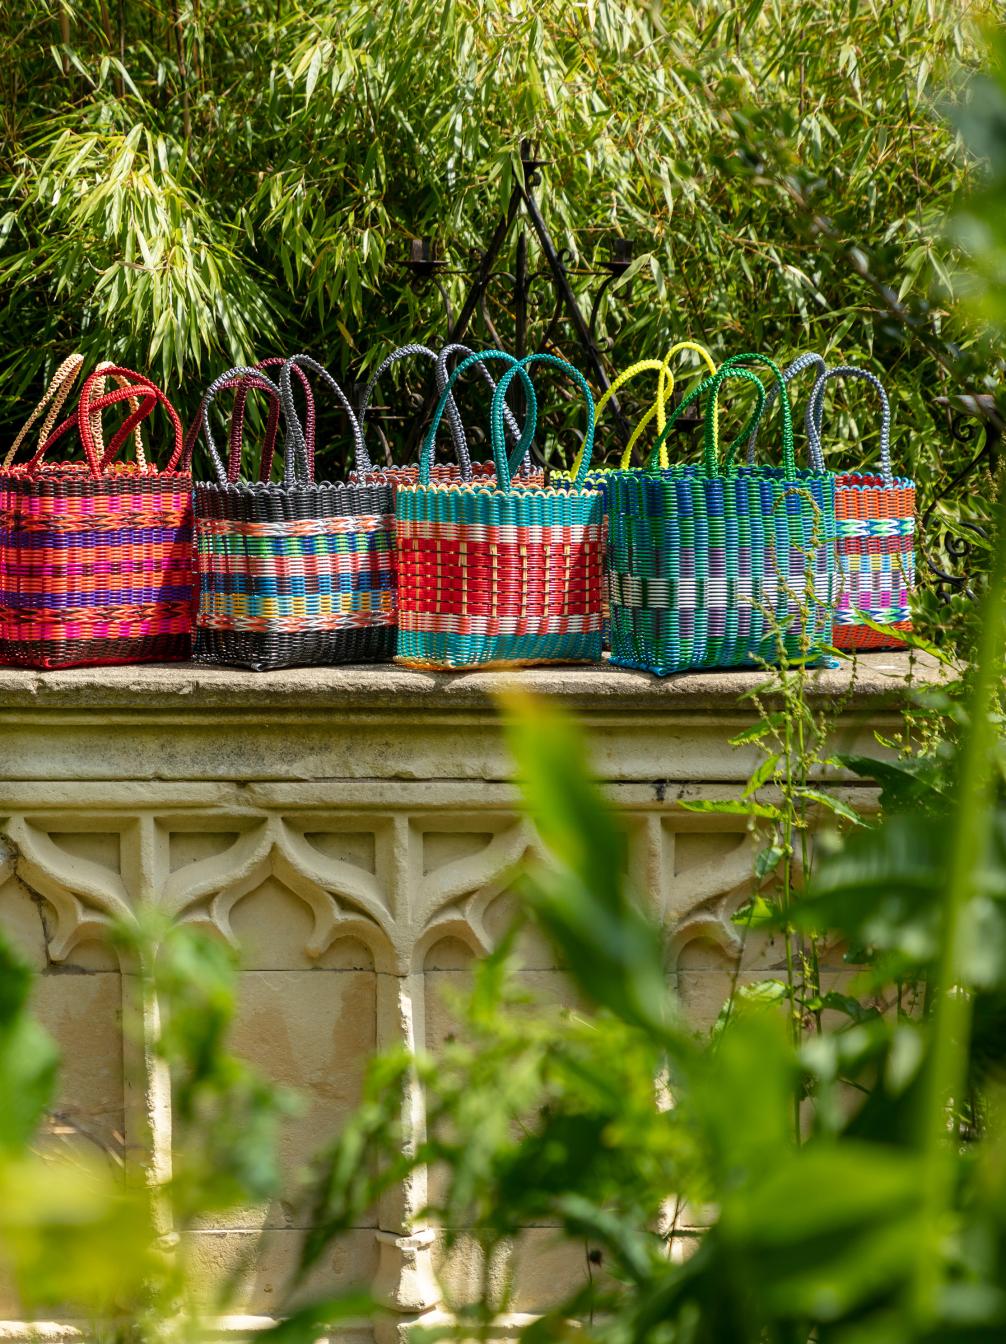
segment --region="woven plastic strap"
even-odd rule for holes
[[[783,426],[783,462],[788,479],[794,479],[796,471],[792,407],[785,378],[777,363],[766,355],[756,352],[746,352],[729,357],[720,368],[734,368],[752,363],[757,363],[769,369],[773,375],[776,390],[781,403]],[[731,468],[738,445],[749,440],[751,434],[760,423],[766,403],[759,402],[759,406],[741,432],[730,444],[724,456],[724,467]]]
[[[51,433],[60,412],[71,390],[78,373],[84,362],[83,356],[74,352],[62,362],[55,372],[42,397],[22,426],[3,460],[2,469],[7,470],[13,463],[18,449],[41,414],[49,407],[38,434],[37,450],[42,448]]]
[[[207,388],[202,400],[199,414],[207,447],[220,485],[234,484],[240,473],[232,477],[230,473],[232,462],[225,465],[219,454],[213,435],[210,418],[210,411],[218,392],[223,389],[239,386],[245,381],[249,386],[263,390],[279,405],[281,401],[280,389],[262,371],[246,366],[236,366],[217,377]],[[235,464],[240,470],[240,460]]]
[[[349,423],[354,442],[356,468],[359,473],[364,470],[361,464],[369,462],[359,421],[348,398],[326,367],[307,354],[292,355],[282,365],[279,378],[279,387],[283,410],[287,423],[287,451],[284,463],[284,483],[289,486],[314,482],[314,460],[308,455],[305,431],[298,416],[292,395],[292,370],[298,367],[308,370],[321,377],[343,407]]]
[[[547,353],[538,353],[526,356],[519,365],[507,369],[500,379],[492,401],[491,426],[494,457],[497,464],[497,475],[502,488],[509,489],[511,484],[509,469],[506,473],[505,483],[500,467],[507,465],[503,439],[503,418],[502,411],[507,390],[514,377],[534,364],[541,364],[558,369],[578,384],[587,404],[587,428],[579,458],[579,465],[573,477],[574,485],[582,488],[589,468],[593,447],[596,418],[593,395],[585,378],[575,367],[558,357]]]
[[[787,384],[795,377],[808,368],[816,368],[818,376],[824,372],[826,368],[824,358],[815,352],[804,352],[798,356],[783,370],[782,377]],[[755,423],[748,438],[747,451],[747,460],[749,465],[754,465],[758,424]],[[769,410],[776,397],[776,386],[774,382],[767,392],[765,410]],[[810,454],[810,464],[813,470],[823,470],[823,465],[816,466],[812,448]],[[820,431],[820,416],[818,414],[817,427]],[[813,401],[813,396],[807,407],[809,408]]]
[[[881,477],[884,486],[890,488],[894,483],[890,452],[890,437],[891,415],[888,397],[881,381],[871,371],[851,366],[835,366],[820,373],[814,386],[806,413],[806,426],[810,448],[811,467],[816,471],[826,471],[820,433],[823,415],[825,385],[832,379],[848,377],[868,382],[877,392],[881,405],[880,443]]]
[[[436,361],[436,377],[438,393],[442,395],[448,383],[448,361],[452,355],[469,356],[476,353],[463,344],[455,342],[444,346]],[[470,461],[470,453],[461,416],[453,396],[446,407],[455,443],[463,443],[465,457]],[[521,427],[508,405],[504,412],[507,431],[513,443],[518,443],[521,437]],[[496,382],[485,363],[481,362],[477,366],[491,393],[495,392]],[[521,474],[528,474],[532,469],[530,454],[526,453],[520,465]],[[458,456],[461,461],[461,450],[458,448]]]
[[[100,412],[95,412],[91,418],[91,431],[100,457],[104,463],[111,460],[115,455],[110,447],[106,450],[103,439],[103,430]],[[113,373],[112,370],[116,367],[112,361],[101,361],[94,370],[95,375],[106,375],[120,387],[134,386],[130,380],[121,373]],[[136,461],[141,470],[145,472],[147,465],[146,456],[142,436],[142,422],[138,420],[132,431],[135,447]],[[92,395],[97,398],[105,391],[106,376],[99,376],[95,382]],[[131,413],[135,415],[140,406],[140,400],[134,389],[134,394],[127,400]],[[142,380],[146,381],[142,375],[135,375]]]
[[[424,357],[437,364],[439,356],[431,349],[416,342],[397,348],[388,355],[371,376],[360,401],[359,421],[364,437],[365,471],[372,472],[376,469],[366,447],[365,434],[365,420],[376,385],[385,372],[398,362],[413,357]],[[451,396],[447,411],[457,458],[463,480],[470,481],[472,476],[470,459],[458,409]],[[438,380],[437,387],[438,394],[444,391]]]
[[[164,472],[187,469],[183,431],[178,413],[162,390],[148,380],[123,368],[112,366],[101,373],[95,372],[84,382],[75,415],[66,419],[48,438],[28,464],[29,469],[36,469],[47,451],[72,428],[76,427],[93,477],[100,479],[136,426],[150,415],[157,404],[162,404],[171,421],[174,435],[174,450]],[[137,401],[140,392],[139,403],[116,433],[102,457],[93,430],[95,419],[109,406],[121,401],[133,404]],[[108,392],[95,393],[104,386],[106,376],[124,375],[119,385]],[[153,474],[156,469],[146,464],[141,470],[146,474]]]
[[[703,469],[708,476],[724,475],[733,469],[733,457],[737,439],[729,446],[725,460],[720,462],[718,401],[720,388],[725,381],[732,378],[746,381],[754,385],[757,391],[756,414],[760,417],[764,407],[766,396],[764,387],[757,375],[747,368],[725,363],[716,374],[704,380],[696,387],[692,389],[673,411],[652,452],[648,465],[650,471],[667,470],[660,467],[660,445],[670,434],[675,423],[686,407],[701,397],[706,396],[706,412],[704,418]],[[786,448],[785,421],[784,426],[784,455],[787,465],[794,462],[791,418],[789,424],[788,453]]]
[[[596,405],[596,416],[599,421],[609,401],[622,386],[642,372],[653,371],[658,373],[658,388],[655,400],[633,429],[620,462],[620,469],[626,470],[630,467],[635,446],[647,426],[656,418],[658,433],[666,426],[666,403],[673,393],[675,381],[670,365],[675,355],[686,350],[698,352],[711,374],[716,373],[716,365],[707,349],[699,343],[688,340],[674,344],[662,360],[650,359],[637,362],[621,373],[601,396]],[[668,467],[666,441],[661,448],[661,465],[664,470]],[[576,477],[580,464],[579,453],[570,474]]]
[[[255,385],[247,378],[238,382],[231,418],[229,439],[228,478],[234,482],[238,479],[243,451],[244,420],[248,393]],[[259,480],[267,483],[271,475],[280,415],[280,403],[270,395],[269,404],[259,471]],[[298,366],[295,371],[305,395],[305,413],[304,430],[310,467],[313,473],[316,432],[316,410],[310,380]],[[281,367],[285,361],[284,356],[272,356],[258,362],[255,367],[258,372]]]
[[[264,391],[270,400],[259,463],[258,480],[264,483],[270,481],[281,406],[279,388],[262,373],[262,367],[284,362],[281,356],[262,362],[249,372],[229,378],[224,375],[214,383],[214,396],[208,401],[209,392],[205,393],[198,410],[196,418],[190,426],[186,438],[186,455],[190,459],[210,406],[217,393],[223,387],[237,389],[231,416],[227,465],[224,476],[220,477],[221,462],[211,432],[208,438],[208,445],[220,482],[235,483],[240,479],[244,445],[244,410],[248,393],[253,390]],[[309,403],[312,444],[314,419],[312,399]],[[239,414],[241,419],[240,431],[235,435],[234,420]]]
[[[440,397],[422,446],[419,469],[419,483],[426,486],[430,481],[436,435],[454,385],[470,367],[497,361],[507,364],[510,370],[517,368],[518,362],[511,354],[497,350],[487,350],[469,355],[451,372]],[[523,370],[521,375],[528,401],[528,410],[521,436],[508,462],[502,443],[497,455],[495,441],[493,446],[499,482],[498,466],[501,457],[505,465],[504,478],[508,487],[513,473],[524,459],[537,427],[537,401],[533,384]],[[494,404],[499,392],[499,383],[494,393]]]

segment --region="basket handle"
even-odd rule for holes
[[[806,426],[810,448],[811,465],[815,471],[826,471],[820,433],[823,416],[825,384],[833,378],[848,377],[864,381],[870,384],[878,394],[881,406],[880,446],[881,476],[884,487],[891,488],[894,483],[890,452],[891,411],[886,391],[880,380],[871,372],[863,368],[842,365],[829,368],[819,374],[813,389],[806,413]]]
[[[491,426],[494,457],[497,464],[497,474],[503,489],[510,489],[511,475],[508,468],[505,480],[500,472],[501,465],[509,466],[506,459],[503,437],[503,420],[502,409],[508,387],[520,370],[526,370],[534,364],[539,363],[558,369],[576,382],[583,393],[587,407],[587,426],[577,469],[573,476],[573,484],[578,488],[582,488],[588,471],[593,448],[596,417],[593,395],[587,381],[579,370],[565,360],[547,353],[536,353],[526,356],[518,365],[507,369],[500,379],[492,403]]]
[[[103,467],[116,455],[111,445],[106,449],[103,439],[103,430],[100,413],[96,412],[91,415],[91,430]],[[145,472],[147,468],[146,454],[143,443],[140,421],[134,425],[132,432],[134,440],[136,461],[141,470]],[[110,376],[118,387],[131,386],[130,380],[120,373],[113,374],[114,363],[110,361],[103,361],[96,366],[94,374]],[[100,377],[95,382],[94,395],[99,396],[104,392],[106,377]],[[134,394],[128,402],[132,415],[136,413],[140,406],[140,401],[134,390]]]
[[[514,356],[499,350],[486,350],[468,356],[450,373],[437,405],[421,450],[419,470],[419,484],[428,485],[430,481],[436,434],[443,416],[454,385],[464,372],[474,366],[484,366],[489,361],[500,361],[507,364],[510,371],[519,364]],[[493,450],[498,474],[499,456],[503,457],[506,464],[505,478],[508,485],[513,471],[523,462],[537,426],[537,401],[533,385],[525,373],[522,377],[528,401],[528,411],[520,438],[512,452],[510,460],[506,462],[505,451],[501,445],[499,455],[493,440]],[[498,383],[494,395],[494,403],[500,387]]]
[[[239,478],[243,447],[244,418],[248,394],[256,385],[251,379],[243,378],[238,382],[230,424],[228,463],[228,479],[234,483]],[[271,476],[280,416],[280,402],[270,394],[269,407],[260,459],[259,478],[260,482],[268,482]],[[298,366],[295,371],[305,394],[305,435],[310,469],[313,474],[316,431],[316,411],[310,380]],[[284,356],[272,356],[258,362],[254,368],[259,372],[281,367],[284,361]],[[267,390],[259,384],[260,390]]]
[[[816,367],[818,376],[824,372],[826,367],[824,359],[815,352],[804,352],[795,358],[782,372],[783,381],[788,383],[807,368]],[[751,429],[747,445],[747,465],[754,465],[758,423],[756,422]],[[777,395],[775,382],[767,390],[765,407],[766,411],[770,409]],[[816,471],[824,471],[823,462],[819,464],[815,459],[813,445],[809,451],[809,459],[811,468]],[[820,431],[820,416],[818,416],[817,430]]]
[[[470,454],[461,414],[452,395],[447,407],[447,411],[459,461],[462,465],[462,478],[467,481],[471,479]],[[476,352],[458,341],[444,346],[437,358],[435,373],[438,393],[442,395],[448,381],[447,363],[450,357],[456,353],[466,358]],[[518,443],[522,435],[521,427],[510,407],[506,405],[504,412],[507,431],[513,443]],[[495,392],[496,382],[485,363],[481,362],[476,366],[491,392]],[[528,475],[532,469],[530,453],[526,452],[519,469],[522,475]],[[464,468],[466,461],[469,469],[466,476]]]
[[[68,397],[78,373],[84,362],[83,356],[75,352],[67,357],[55,371],[43,395],[21,428],[7,452],[0,469],[6,471],[12,466],[19,447],[42,412],[49,408],[38,433],[37,450],[42,448],[52,431],[61,410]]]
[[[365,423],[372,396],[378,382],[387,370],[400,361],[414,357],[424,357],[436,363],[437,355],[431,348],[418,343],[412,343],[397,348],[390,353],[373,372],[360,399],[358,416],[361,432],[364,436],[364,443],[362,459],[358,454],[357,471],[369,474],[377,470],[366,446],[365,433]],[[471,480],[470,461],[459,446],[458,458],[462,471],[462,475],[465,480]],[[448,413],[453,428],[457,411],[452,399]],[[456,447],[459,442],[455,434]]]
[[[300,421],[292,396],[292,369],[303,368],[320,376],[334,394],[346,413],[352,433],[357,471],[361,471],[361,463],[369,462],[359,421],[347,396],[326,367],[307,354],[301,353],[287,358],[280,369],[279,388],[282,406],[288,428],[288,448],[284,463],[284,483],[289,486],[314,482],[314,460],[308,455],[305,430]]]
[[[725,361],[723,367],[734,368],[752,362],[765,366],[772,372],[781,406],[783,426],[783,465],[787,479],[794,479],[796,474],[795,445],[792,408],[785,379],[777,363],[766,355],[756,352],[747,352],[732,356]],[[760,407],[756,415],[752,416],[745,428],[729,446],[724,456],[724,467],[728,469],[733,466],[736,449],[741,442],[748,438],[761,419],[764,407]]]
[[[675,380],[670,368],[670,361],[678,353],[687,350],[698,352],[711,376],[717,372],[717,366],[706,346],[691,340],[685,340],[675,344],[669,349],[662,362],[656,401],[643,416],[632,432],[619,466],[623,471],[630,467],[635,446],[645,429],[656,415],[658,432],[663,430],[666,420],[666,402],[674,391]],[[669,467],[666,440],[661,451],[661,468],[665,470]],[[597,410],[600,414],[600,402]]]
[[[101,455],[100,464],[102,472],[114,461],[123,445],[132,433],[135,442],[137,464],[143,473],[149,470],[142,441],[141,426],[159,400],[168,409],[173,427],[179,416],[165,395],[147,376],[104,361],[82,387],[79,412],[88,415],[90,436]],[[119,388],[131,390],[132,395],[126,399],[132,412],[114,434],[107,448],[103,447],[100,409],[92,409],[103,393],[106,378],[112,379]],[[174,451],[164,471],[188,470],[191,457],[186,451],[184,439],[176,432]],[[142,401],[138,396],[138,391],[143,393]]]
[[[175,442],[173,453],[165,472],[175,471],[183,457],[184,441],[181,423],[176,410],[163,391],[155,385],[145,381],[134,384],[126,382],[96,397],[92,396],[95,385],[103,386],[104,374],[94,373],[84,383],[76,415],[67,418],[52,432],[27,465],[29,470],[37,469],[47,451],[73,427],[77,427],[91,475],[99,480],[111,464],[119,448],[142,420],[147,418],[158,403],[163,405],[171,420]],[[99,453],[93,427],[96,416],[109,406],[121,401],[136,404],[138,390],[143,393],[138,405],[117,432],[102,458]],[[153,474],[155,469],[149,465],[141,469],[146,474]]]
[[[235,366],[213,380],[204,393],[195,424],[201,425],[218,482],[222,486],[236,483],[240,474],[240,458],[235,462],[230,456],[226,466],[220,456],[213,435],[210,419],[210,409],[219,391],[225,388],[238,387],[255,388],[265,391],[277,406],[281,405],[280,390],[260,369],[245,366]],[[196,437],[190,428],[187,445],[190,454]],[[235,475],[231,475],[232,466],[237,468]],[[265,447],[263,447],[263,460],[265,457]]]
[[[708,476],[726,474],[732,467],[733,450],[738,440],[734,440],[728,449],[727,457],[721,468],[719,453],[719,425],[718,404],[719,392],[723,382],[731,378],[739,378],[756,386],[758,401],[756,413],[759,417],[763,411],[766,393],[762,382],[752,370],[726,362],[722,365],[716,374],[705,379],[690,391],[674,409],[651,454],[647,467],[649,471],[667,470],[660,467],[660,448],[670,434],[676,422],[687,406],[702,396],[707,397],[703,441],[703,469]]]

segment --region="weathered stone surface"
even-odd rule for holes
[[[519,807],[494,696],[516,681],[575,710],[586,726],[595,769],[628,824],[629,877],[671,930],[669,975],[697,1024],[712,1022],[735,973],[761,978],[777,975],[783,952],[770,938],[742,936],[729,917],[749,892],[752,850],[741,818],[688,813],[681,800],[736,797],[757,756],[727,740],[751,720],[743,694],[765,679],[760,673],[706,674],[665,680],[608,668],[438,675],[387,667],[313,669],[267,674],[179,666],[36,673],[0,670],[0,800],[7,846],[0,854],[0,923],[38,972],[37,1010],[65,1052],[59,1115],[93,1142],[132,1150],[151,1142],[150,1167],[160,1179],[170,1174],[171,1086],[151,1046],[160,1009],[137,1001],[136,982],[108,943],[109,928],[145,903],[211,930],[241,950],[240,1002],[234,1045],[262,1070],[302,1095],[305,1108],[284,1132],[282,1157],[289,1189],[273,1208],[234,1211],[186,1234],[185,1247],[209,1292],[258,1245],[223,1329],[241,1329],[278,1311],[302,1233],[303,1211],[296,1199],[298,1171],[349,1114],[371,1050],[395,1044],[436,1049],[455,1028],[448,993],[465,985],[473,959],[491,947],[513,914],[513,869],[542,848]],[[417,1219],[427,1197],[426,1174],[417,1173],[331,1252],[312,1286],[325,1291],[363,1282],[395,1313],[375,1329],[349,1324],[335,1332],[341,1341],[390,1340],[470,1293],[479,1267],[470,1243],[443,1260],[435,1232]],[[841,704],[833,736],[845,749],[875,750],[874,732],[895,729],[907,679],[932,683],[939,673],[929,661],[879,653],[811,678],[810,696],[819,705]],[[520,1239],[512,1323],[548,1305],[585,1272],[582,1249],[557,1246],[553,1230],[537,1227]],[[568,1000],[569,989],[544,938],[529,930],[523,936],[527,982],[548,1001]],[[0,1338],[72,1337],[72,1321],[26,1325],[8,1288],[0,1296]],[[862,781],[834,776],[828,785],[863,807],[874,795]],[[422,1097],[406,1097],[402,1121],[413,1140],[423,1133]],[[829,986],[847,975],[837,950],[825,956]],[[140,1037],[122,1033],[124,1011],[142,1025]]]

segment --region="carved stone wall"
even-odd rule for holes
[[[398,1042],[435,1047],[450,1027],[443,995],[506,924],[511,871],[539,842],[519,811],[492,695],[507,679],[500,673],[430,676],[393,668],[308,670],[266,675],[180,667],[37,674],[0,671],[0,811],[6,843],[0,869],[0,922],[38,971],[35,1009],[64,1050],[60,1111],[83,1134],[110,1148],[154,1142],[149,1161],[163,1174],[170,1165],[171,1091],[156,1062],[121,1030],[135,985],[107,938],[110,922],[148,902],[174,918],[210,927],[240,949],[242,962],[236,1050],[307,1099],[307,1110],[288,1125],[282,1142],[285,1169],[295,1172],[355,1105],[366,1060],[375,1049]],[[740,695],[761,678],[748,674],[696,676],[664,682],[614,669],[528,671],[521,682],[582,714],[598,773],[629,824],[631,877],[672,929],[677,989],[697,1022],[714,1017],[735,969],[740,947],[729,917],[746,892],[751,858],[742,818],[699,816],[680,809],[682,798],[736,796],[757,758],[728,740],[751,720]],[[476,1268],[463,1254],[438,1269],[435,1236],[413,1220],[427,1193],[421,1179],[394,1193],[330,1255],[311,1289],[369,1283],[405,1324],[439,1308],[443,1287],[462,1295]],[[296,1205],[282,1200],[187,1233],[190,1250],[212,1285],[234,1270],[264,1227],[263,1249],[244,1274],[235,1327],[273,1312],[301,1233]],[[819,673],[813,694],[844,700],[835,735],[845,748],[874,749],[873,731],[893,730],[908,668],[902,657],[875,655],[859,664],[851,694],[846,671]],[[548,1228],[535,1228],[518,1251],[517,1310],[535,1313],[585,1267],[558,1249]],[[567,992],[547,947],[528,939],[526,975],[537,987],[560,996]],[[17,1340],[31,1333],[12,1294],[0,1284],[0,1336]],[[780,951],[765,942],[745,948],[744,976],[774,974]],[[835,778],[830,787],[863,791],[859,783]],[[414,1097],[411,1120],[421,1124],[421,1098]],[[58,1336],[74,1323],[49,1324]]]

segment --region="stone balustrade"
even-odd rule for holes
[[[427,674],[392,667],[308,669],[266,675],[180,666],[37,673],[0,670],[0,809],[6,841],[0,877],[0,923],[38,971],[35,1007],[63,1050],[60,1115],[108,1149],[153,1145],[147,1159],[161,1176],[170,1171],[171,1087],[154,1055],[121,1027],[136,981],[108,941],[109,926],[144,903],[214,931],[240,948],[242,962],[235,1050],[306,1098],[306,1109],[284,1131],[284,1168],[296,1171],[352,1109],[370,1053],[396,1043],[435,1047],[449,1027],[443,994],[507,923],[514,871],[540,844],[520,812],[493,694],[511,679],[505,673]],[[711,1019],[725,994],[741,948],[730,915],[750,887],[751,851],[743,817],[687,813],[682,800],[737,796],[758,758],[755,749],[728,743],[754,716],[742,694],[765,679],[754,673],[703,674],[661,681],[642,674],[600,668],[527,670],[521,685],[562,702],[583,718],[596,771],[629,825],[631,877],[672,931],[672,977],[697,1022]],[[332,1250],[311,1288],[369,1284],[404,1326],[441,1306],[441,1281],[457,1294],[475,1269],[462,1253],[438,1274],[436,1235],[413,1224],[427,1191],[419,1178],[386,1198],[372,1217]],[[229,1324],[240,1328],[274,1314],[301,1234],[301,1209],[285,1200],[186,1232],[187,1244],[210,1282],[222,1280],[265,1232]],[[899,655],[874,654],[848,669],[813,674],[809,695],[836,705],[835,746],[875,752],[874,731],[895,732],[907,680],[933,680],[934,668]],[[533,1314],[585,1268],[537,1227],[520,1250],[515,1307]],[[0,1283],[0,1336],[15,1340],[73,1332],[72,1320],[26,1325],[13,1294]],[[547,947],[528,938],[525,976],[544,993],[563,994],[562,978]],[[765,943],[745,951],[744,975],[776,974],[780,950]],[[828,785],[869,801],[870,787],[837,774]]]

